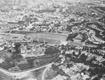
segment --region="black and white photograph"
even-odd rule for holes
[[[105,80],[105,0],[0,0],[0,80]]]

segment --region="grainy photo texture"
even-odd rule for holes
[[[105,80],[105,0],[0,0],[0,80]]]

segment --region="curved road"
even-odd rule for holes
[[[10,72],[2,68],[0,68],[0,71],[10,76],[14,76],[18,78],[19,76],[21,78],[27,76],[31,71],[38,70],[38,69],[51,66],[53,63],[52,61],[52,63],[42,66],[38,68],[32,69],[26,71],[20,72]]]

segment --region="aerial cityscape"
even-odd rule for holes
[[[0,80],[105,80],[105,0],[1,0],[0,3]]]

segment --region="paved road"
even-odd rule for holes
[[[34,69],[26,70],[28,71],[18,72],[10,72],[2,68],[0,68],[0,71],[6,74],[6,75],[19,77],[24,77],[28,75],[29,75],[30,72],[35,70],[39,70],[38,69],[50,66],[50,65],[54,63],[52,63],[45,65]]]

